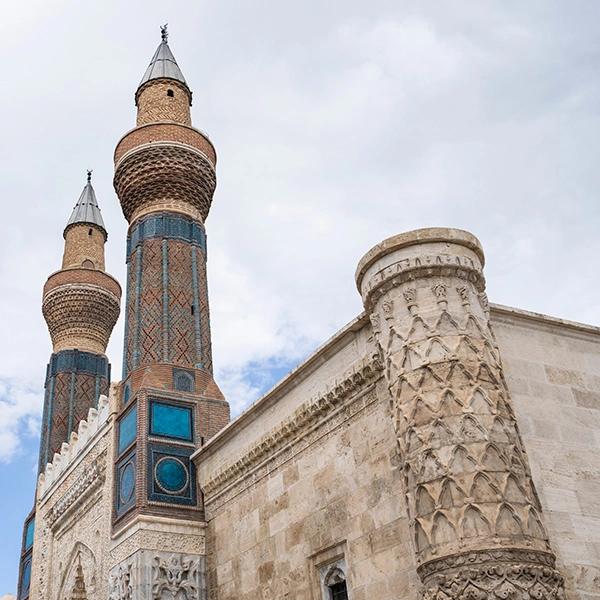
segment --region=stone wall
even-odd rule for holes
[[[103,397],[100,402],[98,411],[90,409],[87,420],[81,422],[77,433],[72,434],[69,444],[64,443],[61,453],[57,454],[40,477],[37,493],[35,539],[30,596],[31,600],[40,600],[70,598],[78,578],[82,576],[88,599],[104,599],[108,597],[108,542],[110,535],[112,496],[112,460],[113,412],[107,399]]]
[[[551,544],[557,556],[560,569],[566,579],[568,597],[589,600],[600,598],[600,329],[502,307],[494,307],[492,318],[521,434],[527,450],[534,480],[542,505]]]
[[[387,388],[374,355],[370,322],[362,315],[337,334],[283,381],[214,438],[196,455],[200,484],[204,489],[208,532],[209,599],[256,598],[322,599],[319,578],[323,566],[343,559],[352,600],[417,597],[419,585],[402,481]],[[557,556],[557,567],[565,577],[568,599],[598,599],[600,559],[600,464],[598,460],[600,437],[600,330],[492,305],[490,317],[495,331],[521,433],[546,519],[551,546]]]
[[[288,459],[271,456],[265,460],[274,461],[267,471],[255,473],[246,486],[237,487],[234,496],[205,496],[212,552],[209,564],[209,586],[211,598],[245,600],[264,598],[296,600],[320,597],[319,572],[343,560],[353,600],[405,598],[416,598],[416,579],[399,471],[396,467],[395,442],[385,404],[379,400],[374,382],[323,412],[308,429],[313,431],[296,431],[297,439],[281,450]]]

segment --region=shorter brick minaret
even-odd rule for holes
[[[52,274],[44,285],[42,310],[52,339],[53,351],[47,368],[39,466],[40,472],[76,428],[79,423],[96,404],[101,394],[107,394],[110,380],[110,366],[105,353],[109,338],[119,314],[121,289],[117,281],[105,272],[104,250],[107,234],[91,182],[91,172],[88,172],[87,181],[64,231],[65,245],[61,270]]]
[[[49,277],[44,287],[42,309],[51,336],[53,352],[46,370],[44,405],[38,469],[40,473],[69,439],[72,432],[76,431],[81,420],[87,417],[90,408],[96,407],[101,394],[108,395],[110,380],[110,365],[105,353],[110,335],[119,315],[121,290],[117,281],[105,272],[104,246],[108,236],[91,182],[91,171],[88,171],[86,184],[74,208],[63,234],[65,241],[62,268]],[[31,581],[35,523],[35,508],[26,518],[23,533],[18,584],[18,600],[28,600]],[[85,598],[84,582],[78,580],[72,598]]]

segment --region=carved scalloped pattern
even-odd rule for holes
[[[214,169],[203,155],[183,145],[161,144],[146,146],[129,154],[117,165],[114,180],[115,190],[120,200],[124,216],[130,223],[134,213],[150,205],[168,200],[181,200],[199,210],[204,221],[207,217],[216,185],[216,177]]]
[[[90,340],[95,348],[100,348],[101,353],[105,352],[108,341],[119,315],[119,300],[111,293],[101,288],[94,286],[72,284],[55,288],[45,296],[42,308],[43,315],[47,323],[54,346],[72,339],[81,339]]]

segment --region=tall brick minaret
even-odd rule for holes
[[[47,368],[39,466],[40,472],[77,428],[80,421],[86,417],[90,408],[96,405],[101,394],[107,394],[110,381],[110,366],[105,353],[109,338],[119,314],[121,289],[117,281],[105,272],[104,245],[107,239],[107,234],[91,182],[91,172],[88,172],[87,182],[75,206],[64,231],[65,244],[61,270],[52,274],[44,285],[42,310],[52,339],[53,351]]]
[[[213,379],[206,267],[207,253],[205,225],[216,184],[216,153],[207,136],[191,126],[190,110],[192,94],[168,44],[165,26],[161,41],[136,91],[137,125],[119,141],[116,148],[114,186],[129,226],[127,242],[127,281],[122,394],[117,426],[113,528],[116,535],[124,535],[144,520],[147,540],[158,534],[160,519],[169,519],[171,535],[160,530],[161,545],[170,560],[192,561],[194,574],[202,572],[203,508],[190,455],[229,421],[229,407]],[[134,597],[142,597],[146,572],[144,544],[114,571],[113,578],[122,573],[136,571]]]
[[[96,407],[100,395],[107,395],[110,382],[110,365],[105,354],[110,335],[119,316],[121,289],[117,281],[105,271],[104,246],[107,239],[107,233],[91,182],[91,171],[87,171],[87,181],[64,230],[65,245],[61,269],[50,276],[44,285],[42,311],[50,332],[53,349],[46,371],[45,390],[39,457],[39,473],[51,461],[88,413],[90,408]],[[35,510],[26,519],[23,535],[20,565],[18,598],[22,600],[28,597],[31,576],[34,535]]]

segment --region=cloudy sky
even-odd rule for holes
[[[133,93],[159,41],[159,24],[169,21],[170,45],[194,93],[193,123],[210,135],[218,151],[218,186],[208,223],[210,293],[217,379],[237,414],[317,346],[362,310],[352,277],[359,257],[383,237],[420,226],[451,226],[469,229],[481,239],[487,254],[488,293],[492,301],[590,323],[599,323],[600,289],[596,276],[600,251],[600,167],[600,4],[596,1],[340,0],[201,2],[32,0],[2,3],[2,94],[0,261],[0,469],[1,495],[0,594],[15,591],[21,524],[32,503],[44,370],[51,348],[40,308],[43,280],[60,266],[63,228],[85,181],[85,168],[94,168],[94,184],[108,230],[107,269],[123,282],[126,226],[112,187],[112,152],[119,137],[134,125]],[[109,348],[115,378],[119,378],[123,327],[118,323]]]

